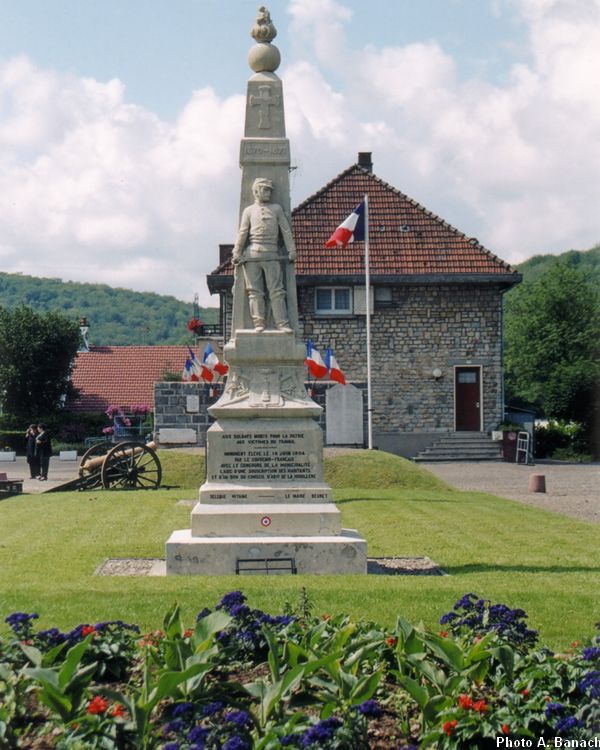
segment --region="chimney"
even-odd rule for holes
[[[231,257],[233,248],[233,244],[219,244],[219,265],[221,265],[227,261]]]
[[[89,327],[88,322],[86,317],[81,317],[79,321],[80,333],[80,345],[78,351],[81,352],[89,352],[89,348],[88,335]]]
[[[363,168],[372,173],[373,166],[372,157],[372,152],[358,152],[358,165]]]

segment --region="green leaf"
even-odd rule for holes
[[[465,659],[462,649],[456,643],[449,639],[432,634],[428,634],[426,639],[429,646],[436,656],[453,669],[458,672],[462,671],[465,667]]]
[[[351,696],[350,705],[357,705],[365,701],[370,699],[377,689],[383,673],[383,668],[380,668],[378,671],[359,680]]]
[[[171,608],[167,612],[163,620],[163,629],[168,639],[181,638],[183,633],[183,628],[181,618],[180,607],[178,603],[174,603]]]
[[[87,637],[71,648],[67,652],[65,660],[59,670],[58,675],[58,683],[62,689],[67,685],[77,670],[85,652],[87,650],[94,633],[90,633]],[[94,663],[94,670],[96,665]]]
[[[452,705],[452,699],[447,696],[435,696],[429,701],[423,709],[423,716],[428,725],[436,723],[440,713],[448,708]]]
[[[418,682],[407,676],[397,673],[396,675],[399,683],[414,699],[423,711],[429,700],[429,695],[426,689],[421,686]]]
[[[222,610],[218,610],[201,619],[197,622],[193,638],[194,650],[197,651],[205,649],[209,647],[212,637],[217,633],[227,628],[232,621],[232,617]]]

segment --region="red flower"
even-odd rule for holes
[[[443,724],[442,728],[445,733],[450,737],[457,725],[457,720],[453,720],[451,721],[447,721]]]
[[[96,631],[94,627],[94,626],[89,625],[85,625],[82,629],[82,636],[85,637],[91,633],[95,633]]]
[[[389,636],[386,640],[386,644],[391,647],[394,647],[397,643],[397,638],[393,636]]]
[[[529,695],[529,690],[526,688],[521,691],[521,693],[526,699]]]
[[[193,318],[188,321],[187,326],[188,330],[192,331],[190,332],[195,332],[202,328],[204,324],[200,319],[196,318]]]
[[[474,711],[481,713],[483,713],[487,711],[488,710],[488,706],[485,701],[486,700],[481,699],[481,700],[475,702],[472,707]]]
[[[183,637],[185,638],[189,638],[193,635],[194,631],[191,629],[186,629],[184,632]]]
[[[449,634],[449,632],[448,631],[442,630],[443,631],[439,631],[439,635],[444,638],[447,638]]]
[[[107,710],[109,706],[108,702],[103,697],[99,696],[95,696],[90,702],[87,707],[86,711],[90,714],[96,714],[94,715],[104,714]]]
[[[505,723],[505,724],[502,725],[501,729],[503,734],[507,735],[510,733],[510,729],[509,725]]]
[[[461,694],[458,699],[458,703],[459,707],[465,710],[473,709],[474,703],[471,697],[466,694]]]
[[[119,703],[116,703],[113,707],[110,713],[111,716],[116,717],[121,717],[125,715],[125,710],[123,706]]]

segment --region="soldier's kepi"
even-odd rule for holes
[[[282,332],[292,333],[287,309],[284,270],[284,264],[295,262],[296,251],[291,229],[283,210],[279,204],[270,202],[273,189],[273,182],[265,178],[256,178],[253,184],[254,204],[246,207],[242,214],[238,235],[233,249],[232,260],[235,266],[241,265],[243,269],[245,290],[247,294],[250,313],[255,330],[260,333],[265,329],[267,316],[267,295],[276,328]],[[281,237],[287,255],[282,255],[279,249]]]

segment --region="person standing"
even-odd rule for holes
[[[26,442],[26,458],[30,471],[30,477],[33,479],[38,478],[40,474],[39,460],[37,454],[36,446],[37,428],[35,424],[30,424],[25,434]]]
[[[41,423],[37,426],[36,448],[37,456],[39,460],[40,470],[40,476],[37,478],[41,481],[46,481],[48,477],[49,464],[51,453],[51,440],[45,424]]]

